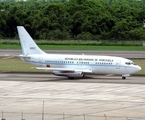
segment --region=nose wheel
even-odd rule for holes
[[[122,76],[123,81],[125,79],[127,78],[124,76]]]

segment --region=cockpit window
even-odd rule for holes
[[[137,65],[133,62],[132,63],[133,65]]]
[[[131,63],[130,62],[126,62],[125,64],[130,65]]]
[[[125,64],[130,65],[136,65],[134,62],[130,61],[129,62],[125,62]]]

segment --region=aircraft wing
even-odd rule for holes
[[[36,69],[44,70],[48,70],[59,71],[80,71],[88,73],[92,73],[92,70],[87,68],[85,69],[86,68],[81,69],[67,68],[52,68],[40,67],[36,67]]]

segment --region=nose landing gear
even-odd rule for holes
[[[121,76],[123,77],[122,78],[123,80],[127,78],[126,77],[130,76],[130,74],[125,74]]]

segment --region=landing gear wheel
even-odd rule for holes
[[[74,79],[74,77],[69,77],[68,75],[68,79]]]
[[[126,77],[122,76],[122,79],[126,79]]]
[[[82,73],[82,78],[84,78],[85,77],[85,73]]]

